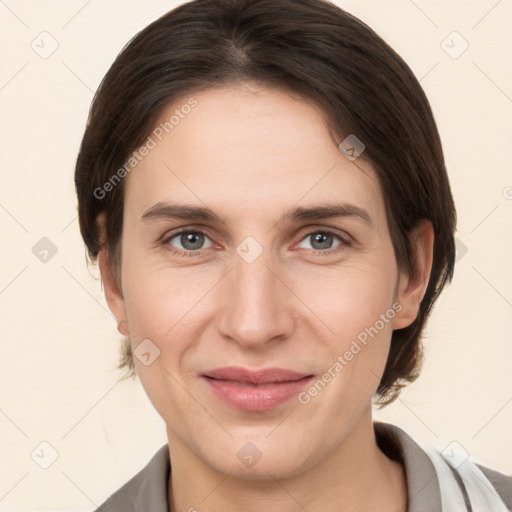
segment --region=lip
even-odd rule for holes
[[[212,370],[207,372],[201,376],[212,392],[222,401],[235,408],[248,411],[265,411],[279,406],[301,391],[313,377],[313,375],[280,368],[268,368],[256,370],[250,370],[240,367],[231,366]]]

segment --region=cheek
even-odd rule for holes
[[[346,406],[351,403],[356,409],[371,398],[377,388],[386,363],[397,305],[393,306],[396,271],[396,267],[376,261],[372,264],[347,266],[329,276],[316,276],[302,280],[297,292],[308,306],[319,317],[309,323],[310,332],[315,335],[319,353],[323,355],[322,360],[324,373],[320,377],[320,382],[304,395],[304,403],[314,398],[317,408],[342,400]]]
[[[198,337],[196,331],[200,328],[204,305],[208,303],[208,292],[215,280],[212,271],[207,272],[188,269],[148,268],[142,265],[135,265],[127,261],[126,272],[125,303],[132,342],[135,346],[143,339],[149,338],[159,349],[164,354],[178,354],[184,351]]]
[[[354,418],[363,412],[370,403],[377,389],[386,364],[392,332],[392,319],[396,313],[390,301],[391,295],[376,297],[375,289],[361,287],[358,294],[354,294],[351,301],[338,301],[338,308],[325,320],[335,331],[335,336],[327,336],[317,341],[318,345],[323,342],[322,370],[315,381],[299,397],[300,403],[305,404],[311,414],[321,418],[325,415],[330,417],[335,416],[340,424]]]
[[[311,312],[315,313],[317,322],[324,325],[335,339],[346,341],[355,337],[366,328],[373,326],[380,318],[380,314],[385,314],[392,306],[395,284],[396,270],[392,265],[388,268],[378,261],[356,265],[347,265],[329,273],[318,271],[309,275],[306,273],[297,280],[293,290]],[[392,310],[387,316],[393,316]]]
[[[186,425],[198,418],[205,422],[197,405],[183,389],[182,383],[190,374],[190,370],[187,366],[187,353],[194,348],[199,338],[201,301],[210,286],[207,279],[189,279],[175,272],[132,267],[135,271],[130,285],[126,287],[125,301],[135,366],[141,383],[154,406],[163,418],[179,409],[181,415],[188,418]],[[137,357],[138,346],[143,347],[142,341],[151,340],[150,348],[159,355],[148,365],[144,364],[144,360]],[[167,424],[175,424],[170,419]]]

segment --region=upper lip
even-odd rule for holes
[[[204,376],[215,379],[256,384],[276,383],[294,381],[302,379],[311,376],[311,374],[302,373],[287,369],[277,368],[267,368],[255,370],[251,370],[240,367],[231,366],[211,370],[203,374]]]

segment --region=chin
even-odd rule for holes
[[[292,433],[284,431],[277,436],[275,432],[269,436],[275,425],[271,429],[266,428],[257,434],[253,433],[234,438],[227,436],[221,440],[212,440],[211,444],[202,444],[195,453],[206,465],[223,474],[229,474],[233,478],[245,480],[255,480],[284,479],[296,476],[313,466],[321,458],[322,446],[315,450],[304,443],[302,439],[295,438]],[[216,445],[216,449],[212,451],[212,445]]]
[[[229,459],[225,456],[223,461],[214,461],[214,469],[224,474],[229,474],[231,478],[254,481],[261,480],[267,480],[275,478],[280,480],[295,477],[307,469],[304,463],[298,464],[296,459],[297,455],[291,449],[289,455],[281,451],[277,453],[264,452],[261,457],[254,465],[242,463],[236,457],[235,461]]]

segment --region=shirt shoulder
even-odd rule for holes
[[[442,505],[439,483],[435,469],[429,457],[415,440],[404,431],[395,425],[379,421],[375,421],[374,430],[377,443],[379,447],[388,457],[401,463],[405,473],[408,497],[408,503],[407,512],[440,512]]]
[[[167,488],[170,471],[170,464],[168,444],[165,444],[156,452],[146,465],[103,503],[97,508],[95,512],[139,512],[143,510],[146,512],[168,512]]]
[[[491,468],[486,467],[480,464],[476,464],[477,466],[484,474],[494,487],[496,491],[504,502],[508,509],[512,511],[512,475],[507,475]]]
[[[402,463],[405,471],[408,491],[408,512],[438,512],[441,508],[441,499],[439,481],[434,467],[429,457],[418,443],[404,431],[395,425],[378,421],[374,425],[376,439],[381,450],[389,457]],[[512,511],[512,477],[480,464],[476,464],[493,486],[495,491],[503,501],[508,509]]]

